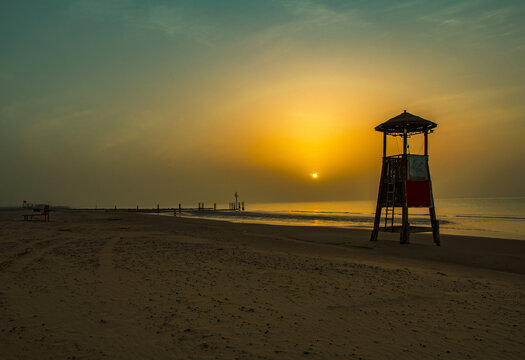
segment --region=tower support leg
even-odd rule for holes
[[[382,207],[381,205],[383,200],[384,193],[384,189],[383,182],[384,184],[385,166],[386,162],[384,157],[383,159],[382,169],[381,173],[379,187],[377,203],[375,216],[374,223],[374,227],[371,236],[370,241],[376,241],[378,236],[379,227]]]
[[[378,202],[377,204],[375,217],[374,222],[374,227],[371,236],[370,241],[377,241],[381,212],[381,205],[380,200],[378,197]]]
[[[410,243],[409,238],[409,232],[408,213],[408,209],[407,205],[404,205],[402,209],[402,228],[400,236],[400,243],[403,244],[408,244]]]
[[[440,246],[439,224],[439,222],[436,217],[435,209],[433,206],[429,208],[429,210],[431,221],[433,237],[434,243],[438,246]]]

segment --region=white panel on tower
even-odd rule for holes
[[[408,180],[415,181],[425,181],[429,179],[428,173],[427,160],[427,156],[423,155],[408,155]]]

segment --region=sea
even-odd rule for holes
[[[346,228],[372,229],[373,225],[376,204],[375,200],[363,201],[298,202],[262,203],[246,204],[245,211],[213,211],[197,212],[197,211],[177,213],[176,216],[193,217],[212,219],[241,223],[255,223],[300,226],[322,226]],[[440,233],[447,234],[525,240],[525,197],[508,197],[504,198],[469,198],[435,199],[435,205],[437,216],[440,223]],[[409,208],[409,223],[415,225],[430,225],[429,213],[427,208]],[[398,222],[401,217],[400,208],[395,214],[395,218]],[[217,208],[226,207],[218,204]],[[384,217],[382,221],[384,226]]]

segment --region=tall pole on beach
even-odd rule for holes
[[[237,210],[238,208],[238,194],[239,193],[235,192],[235,205],[234,210]]]

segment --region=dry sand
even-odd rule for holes
[[[321,228],[252,225],[127,213],[81,212],[52,212],[51,222],[22,222],[21,212],[0,212],[0,359],[13,359],[360,359],[524,359],[525,350],[525,241],[442,236],[443,247],[435,247],[429,236],[414,237],[411,245],[399,245],[397,238],[381,235],[378,243],[368,243],[369,231]]]

